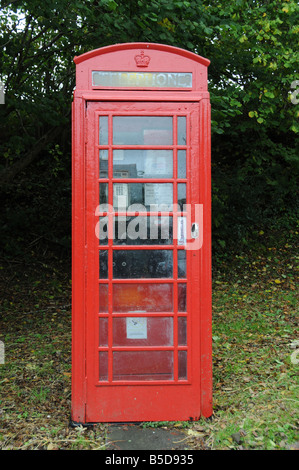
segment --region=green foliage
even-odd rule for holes
[[[143,41],[165,43],[188,49],[210,59],[209,80],[212,107],[213,229],[216,246],[223,250],[230,241],[246,241],[254,225],[272,224],[278,218],[287,219],[296,206],[296,175],[298,171],[298,104],[291,97],[291,85],[298,77],[298,25],[299,7],[296,1],[255,1],[239,0],[235,2],[195,0],[185,1],[152,0],[91,0],[87,1],[51,0],[19,0],[12,2],[3,0],[0,21],[0,77],[5,86],[5,105],[0,105],[0,180],[4,196],[3,243],[9,248],[12,230],[16,229],[20,241],[43,235],[63,243],[69,238],[69,224],[62,222],[63,207],[69,215],[70,193],[71,109],[72,93],[75,85],[73,57],[93,49],[115,43]]]

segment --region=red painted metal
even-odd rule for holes
[[[210,106],[207,88],[207,72],[208,60],[187,51],[166,45],[141,43],[115,45],[92,51],[75,58],[76,68],[76,87],[73,106],[73,289],[72,293],[73,325],[72,421],[79,423],[134,421],[188,420],[212,415],[211,292],[211,194],[210,157]],[[191,222],[195,221],[196,205],[203,205],[202,245],[193,251],[179,245],[176,238],[177,218],[187,214],[175,211],[159,213],[159,215],[170,215],[173,221],[174,239],[168,244],[115,245],[111,237],[106,244],[99,243],[96,228],[100,215],[108,215],[108,234],[112,233],[113,218],[124,214],[109,208],[106,213],[99,210],[99,184],[108,183],[108,203],[113,204],[113,183],[133,184],[138,183],[172,183],[173,201],[177,203],[179,183],[187,185],[186,201],[191,207]],[[173,145],[125,145],[113,144],[113,116],[173,116]],[[173,150],[173,176],[169,178],[114,178],[112,152],[118,149]],[[192,73],[192,87],[172,89],[158,88],[98,87],[92,86],[91,73],[95,71]],[[134,254],[146,250],[155,254],[160,249],[173,255],[172,277],[113,278],[113,257],[121,252]],[[146,322],[147,334],[136,341],[126,333],[126,321],[136,318]],[[187,138],[185,145],[177,145],[177,120],[178,116],[186,116]],[[186,150],[187,160],[186,178],[178,178],[177,152],[180,148]],[[99,152],[102,148],[108,151],[108,176],[99,178]],[[103,146],[99,140],[99,116],[108,116],[108,140]],[[185,279],[178,276],[178,253],[185,251],[187,267]],[[107,253],[107,277],[99,275],[99,253]],[[182,302],[184,290],[182,286],[187,288],[187,306]],[[146,217],[157,213],[146,211],[141,214]],[[136,212],[125,214],[134,216]]]

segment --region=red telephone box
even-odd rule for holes
[[[72,419],[74,423],[193,420],[212,415],[211,304],[210,106],[207,85],[208,60],[188,51],[165,45],[145,43],[131,43],[104,47],[76,57],[76,87],[73,105],[73,336]]]

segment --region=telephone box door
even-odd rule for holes
[[[201,154],[201,118],[206,111],[201,102],[86,102],[86,129],[85,188],[86,217],[85,221],[86,243],[86,345],[86,422],[188,420],[211,414],[210,379],[210,363],[203,351],[209,351],[206,342],[210,332],[204,330],[204,312],[205,284],[203,266],[204,223],[210,215],[205,212],[205,164]]]

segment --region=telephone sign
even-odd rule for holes
[[[72,303],[73,327],[72,419],[74,423],[193,420],[212,415],[211,308],[211,238],[210,107],[207,79],[208,60],[185,50],[160,44],[142,43],[128,43],[101,48],[76,57],[76,85],[73,104],[73,280]]]

